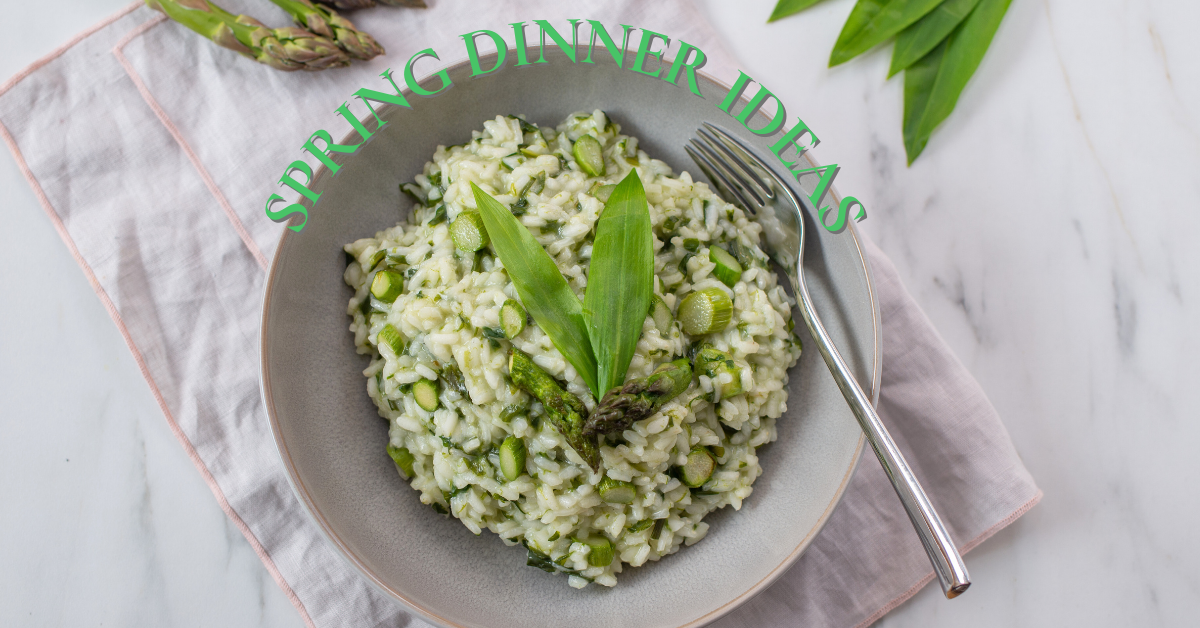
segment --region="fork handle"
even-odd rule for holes
[[[964,562],[940,518],[897,445],[883,424],[866,394],[856,380],[817,315],[801,275],[797,273],[796,290],[800,297],[800,308],[806,323],[817,343],[819,351],[853,412],[900,499],[924,547],[947,598],[953,598],[966,591],[970,584],[969,576]]]

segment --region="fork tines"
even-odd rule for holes
[[[755,171],[755,166],[750,163],[755,158],[748,154],[727,132],[706,122],[703,127],[697,130],[698,138],[691,139],[684,149],[713,184],[717,191],[726,201],[740,205],[752,214],[756,214],[767,206],[774,197],[772,186],[764,181],[763,175]]]

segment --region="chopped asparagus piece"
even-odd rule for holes
[[[407,479],[414,477],[413,466],[415,457],[407,448],[394,446],[390,444],[387,447],[387,453],[393,460],[397,468],[403,475]]]
[[[683,246],[686,250],[690,252],[694,252],[698,250],[700,243],[699,239],[695,238],[687,238],[683,240]]]
[[[413,393],[418,405],[427,411],[432,412],[439,407],[438,392],[438,387],[437,382],[425,379],[421,379],[413,384]]]
[[[509,436],[503,442],[499,450],[500,466],[504,477],[511,481],[516,479],[525,472],[526,448],[523,440],[515,436]]]
[[[702,447],[696,447],[688,454],[686,462],[680,469],[680,479],[682,483],[691,488],[699,488],[710,479],[714,470],[715,462],[710,453]]]
[[[404,353],[404,341],[402,336],[398,330],[389,323],[384,326],[378,333],[379,344],[389,346],[397,357]]]
[[[731,288],[740,280],[743,271],[742,267],[736,258],[724,249],[715,246],[710,248],[710,260],[716,265],[713,273],[718,279]]]
[[[695,356],[695,366],[697,373],[708,376],[713,381],[714,397],[717,401],[735,396],[743,392],[741,381],[741,370],[727,354],[706,343],[700,347]],[[732,379],[728,382],[721,382],[723,374],[728,374]]]
[[[457,249],[465,251],[478,251],[488,244],[489,240],[481,215],[474,211],[463,211],[450,226],[451,237]]]
[[[590,176],[603,176],[605,168],[601,146],[597,139],[589,135],[584,135],[575,142],[572,152],[575,160],[583,172]]]
[[[388,303],[393,303],[401,293],[403,280],[400,274],[391,270],[382,270],[377,272],[372,282],[370,290],[371,294],[381,301]]]
[[[554,378],[537,366],[529,356],[516,349],[510,349],[509,369],[512,382],[542,402],[548,419],[565,438],[567,442],[588,464],[594,470],[599,471],[601,459],[598,446],[593,436],[588,436],[583,433],[583,416],[586,412],[586,407],[573,395],[563,390]]]
[[[692,368],[687,359],[681,359],[661,365],[648,377],[631,380],[607,393],[584,425],[584,435],[621,433],[635,422],[651,416],[672,399],[686,390],[692,381]]]
[[[613,479],[606,476],[600,482],[597,490],[602,500],[609,503],[629,504],[633,502],[637,494],[635,485],[632,483]]]
[[[657,295],[652,295],[649,315],[653,320],[656,328],[661,336],[666,336],[669,332],[674,321],[674,319],[670,309],[662,298]]]
[[[731,299],[721,288],[711,287],[689,294],[680,305],[678,311],[679,318],[683,326],[684,331],[693,336],[704,335],[723,330],[731,320],[733,307]]]
[[[593,196],[602,202],[607,203],[616,186],[615,184],[608,184],[596,187],[592,193]]]
[[[597,567],[605,567],[611,564],[614,558],[614,549],[611,542],[608,538],[601,536],[584,539],[579,539],[579,542],[586,544],[590,549],[587,559],[590,566]]]
[[[501,307],[499,318],[501,326],[506,337],[510,339],[514,338],[522,332],[525,327],[527,315],[525,310],[520,303],[512,299],[508,299]]]

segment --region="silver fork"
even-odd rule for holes
[[[765,252],[784,269],[798,298],[800,310],[821,354],[895,489],[928,555],[947,598],[955,598],[970,586],[969,575],[960,553],[916,477],[819,319],[804,281],[802,270],[804,238],[804,221],[800,212],[802,206],[814,220],[819,220],[811,207],[802,203],[765,163],[738,139],[716,126],[705,123],[685,149],[725,200],[743,207],[764,227]]]

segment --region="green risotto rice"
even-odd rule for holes
[[[801,353],[792,329],[791,302],[758,246],[760,227],[685,172],[676,176],[664,162],[653,159],[601,111],[572,115],[552,131],[509,116],[486,121],[466,145],[439,147],[414,182],[403,187],[417,202],[407,221],[344,247],[351,259],[344,280],[356,291],[347,308],[358,352],[372,358],[365,371],[367,392],[390,425],[388,451],[423,503],[454,517],[476,534],[490,529],[507,544],[527,547],[530,565],[568,575],[569,584],[579,589],[591,582],[613,587],[624,565],[639,566],[701,540],[708,530],[705,515],[728,504],[739,510],[761,471],[755,449],[776,439],[775,420],[786,410],[788,371]],[[719,370],[698,371],[690,387],[651,416],[620,433],[600,437],[601,470],[595,473],[543,416],[541,404],[511,384],[506,368],[509,347],[521,350],[591,409],[597,404],[581,377],[531,319],[520,325],[517,293],[493,249],[485,243],[476,252],[457,249],[449,229],[460,213],[477,209],[469,184],[475,183],[509,208],[545,248],[580,299],[586,286],[595,224],[610,190],[634,168],[645,188],[654,234],[655,309],[646,317],[627,377],[645,377],[661,364],[688,355],[700,338],[689,336],[675,318],[680,302],[692,292],[722,290],[733,302],[730,324],[701,338],[728,357]],[[600,176],[590,176],[573,157],[574,143],[587,134],[599,142],[604,160]],[[729,252],[741,263],[717,269]]]

